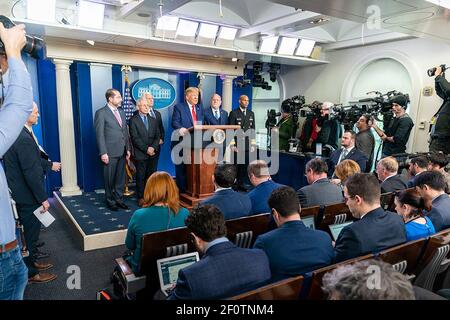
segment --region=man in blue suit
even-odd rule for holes
[[[227,125],[228,123],[228,113],[224,110],[221,107],[222,100],[221,99],[220,95],[219,95],[215,93],[211,98],[210,106],[211,107],[204,110],[204,124],[207,125]]]
[[[360,256],[365,254],[379,252],[390,247],[406,242],[406,236],[404,223],[402,218],[398,214],[382,210],[380,203],[380,186],[377,179],[374,175],[366,173],[357,173],[347,179],[344,188],[344,194],[345,200],[353,216],[359,220],[343,228],[336,241],[335,248],[335,261],[337,262],[346,260]]]
[[[181,141],[172,141],[172,148],[178,143],[182,141],[182,137],[186,136],[189,132],[188,129],[194,126],[194,124],[203,124],[203,107],[198,103],[199,93],[198,88],[190,87],[185,90],[185,101],[174,106],[172,117],[172,128],[178,131]],[[186,180],[185,163],[175,164],[176,176],[176,182],[180,192],[185,192],[186,188]],[[180,154],[172,155],[172,159],[176,156],[183,156],[182,152]]]
[[[328,175],[331,176],[334,174],[335,166],[344,160],[350,159],[356,161],[360,167],[361,172],[365,172],[366,167],[368,160],[367,156],[362,152],[355,147],[355,140],[356,136],[355,132],[351,131],[345,131],[343,135],[341,140],[341,144],[342,148],[336,150],[331,153],[329,161],[329,170]]]
[[[175,287],[168,299],[173,300],[177,299],[188,300],[223,299],[260,287],[268,283],[271,276],[268,258],[262,250],[256,249],[246,249],[237,247],[226,238],[226,227],[224,218],[219,209],[211,205],[202,205],[194,209],[186,219],[186,226],[190,231],[195,245],[203,256],[200,261],[180,270],[178,274],[178,279]]]
[[[251,214],[270,213],[271,209],[268,204],[268,200],[273,190],[277,189],[283,186],[283,185],[277,183],[272,180],[270,175],[268,166],[266,162],[262,160],[254,160],[248,167],[248,173],[249,179],[252,184],[255,188],[248,193],[252,205]]]
[[[421,173],[426,172],[428,168],[428,161],[427,157],[423,156],[417,156],[419,157],[412,158],[410,161],[408,171],[412,177],[408,182],[406,187],[411,188],[415,186],[415,181]]]
[[[272,209],[272,214],[279,228],[259,236],[256,240],[254,247],[265,251],[269,259],[272,276],[272,281],[278,281],[287,278],[303,274],[328,265],[332,263],[334,256],[334,252],[330,236],[326,232],[311,229],[305,226],[300,217],[301,210],[298,198],[295,190],[290,187],[284,186],[273,191],[268,201],[269,205]]]
[[[431,203],[432,208],[427,215],[434,225],[436,232],[449,228],[450,228],[450,197],[445,193],[446,183],[444,175],[437,171],[428,171],[420,174],[415,180],[415,185],[416,189],[425,202]]]
[[[232,189],[232,187],[236,179],[237,172],[235,166],[231,164],[217,164],[212,178],[215,185],[215,194],[203,201],[202,204],[209,204],[214,205],[219,208],[226,220],[233,219],[245,216],[248,216],[251,210],[251,201],[247,194],[237,192]]]

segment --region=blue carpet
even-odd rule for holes
[[[85,193],[79,196],[62,197],[59,192],[58,195],[73,217],[86,235],[90,235],[114,231],[127,229],[131,217],[134,211],[138,209],[136,197],[124,197],[124,202],[131,208],[128,210],[120,209],[117,211],[112,211],[107,208],[105,202],[105,195],[93,192],[91,193]]]

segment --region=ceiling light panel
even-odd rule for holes
[[[444,7],[448,9],[450,9],[450,0],[426,0],[426,1],[439,6]]]
[[[298,40],[297,38],[283,37],[282,37],[280,45],[277,53],[279,54],[286,55],[293,55],[295,51],[297,44]]]
[[[27,0],[27,19],[40,21],[47,22],[55,22],[55,8],[56,0]]]
[[[262,39],[259,52],[269,53],[273,53],[275,52],[279,37],[277,36],[270,36],[272,37],[267,37]]]
[[[179,18],[178,17],[170,16],[163,16],[158,19],[157,25],[155,33],[155,36],[159,37],[170,38],[172,39],[175,38],[177,28],[179,20]]]
[[[301,39],[300,43],[295,54],[298,56],[305,56],[309,57],[311,55],[313,48],[314,50],[315,41],[306,39]]]
[[[89,28],[102,29],[103,27],[104,15],[105,5],[103,4],[80,0],[79,2],[78,15],[78,25]]]
[[[234,43],[238,29],[234,28],[227,27],[221,26],[215,43],[216,46],[232,47]]]
[[[178,39],[188,41],[193,41],[195,38],[197,31],[199,23],[197,22],[186,20],[180,19],[178,25],[176,33],[176,39]]]
[[[197,43],[208,44],[213,45],[216,38],[219,27],[218,25],[209,24],[203,23],[200,24],[199,32],[197,38]]]

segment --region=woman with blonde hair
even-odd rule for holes
[[[349,159],[347,159],[342,161],[335,167],[335,170],[334,175],[338,178],[336,179],[332,179],[331,182],[340,186],[343,190],[343,186],[346,180],[346,179],[355,174],[361,172],[360,167],[356,161]]]
[[[190,214],[187,209],[180,207],[179,200],[179,191],[174,181],[170,175],[165,172],[155,172],[148,178],[144,192],[143,208],[136,210],[132,216],[129,225],[125,243],[128,249],[133,250],[133,255],[127,258],[128,261],[134,272],[138,272],[141,250],[141,240],[144,233],[160,231],[184,226],[186,217]]]

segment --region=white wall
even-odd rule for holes
[[[430,67],[444,63],[450,64],[450,46],[440,42],[422,39],[405,40],[328,52],[326,58],[331,64],[307,67],[291,68],[283,68],[281,75],[284,88],[285,98],[299,94],[305,95],[307,103],[315,100],[326,101],[332,101],[338,103],[345,101],[353,88],[352,78],[356,80],[358,71],[362,70],[366,64],[375,59],[392,58],[401,62],[409,72],[412,80],[411,107],[409,112],[415,123],[410,139],[410,146],[409,151],[428,151],[428,136],[429,120],[438,109],[442,101],[435,93],[430,97],[421,96],[421,90],[426,86],[432,86],[434,91],[434,78],[427,77],[426,70]],[[424,129],[420,129],[419,121],[426,121]],[[398,87],[404,87],[400,83]],[[347,87],[352,83],[351,88]]]

